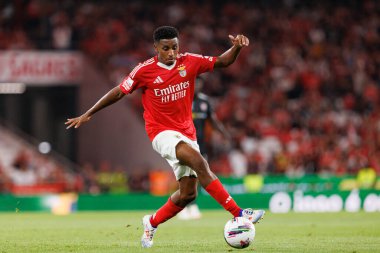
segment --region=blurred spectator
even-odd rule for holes
[[[18,186],[33,185],[37,184],[39,179],[37,175],[36,168],[32,162],[31,158],[31,154],[24,150],[23,150],[17,156],[12,164],[7,170],[8,177],[11,179],[11,183],[14,185]]]
[[[5,172],[4,166],[0,163],[0,192],[2,193],[6,193],[10,190],[9,189],[10,180],[8,176]]]
[[[80,171],[78,172],[81,176],[83,178],[84,190],[86,192],[93,194],[97,194],[101,191],[96,179],[96,172],[94,166],[90,163],[84,163],[86,164],[82,165]]]
[[[100,191],[104,193],[124,193],[128,191],[127,178],[125,171],[125,169],[119,166],[113,169],[109,161],[102,161],[100,164],[99,171],[97,172],[96,179],[97,183],[100,187]]]
[[[143,172],[138,168],[134,169],[133,169],[129,177],[128,178],[128,184],[131,191],[136,192],[148,192],[150,188],[149,181],[149,174],[145,172]]]
[[[246,173],[284,173],[288,175],[302,175],[308,173],[335,174],[357,173],[361,168],[371,166],[379,175],[380,169],[380,23],[379,14],[380,2],[375,0],[331,1],[326,0],[316,1],[287,0],[281,1],[188,1],[184,2],[158,1],[97,1],[55,1],[32,0],[28,1],[10,1],[0,5],[0,49],[28,49],[33,48],[80,49],[95,61],[106,73],[112,83],[118,83],[138,62],[155,54],[151,45],[151,34],[155,27],[169,23],[179,28],[182,39],[181,50],[216,55],[228,46],[228,34],[243,33],[251,39],[252,45],[238,59],[239,63],[223,71],[218,71],[206,77],[204,92],[214,97],[213,105],[219,118],[233,136],[235,146],[241,147],[238,152],[227,154],[216,135],[211,138],[214,152],[210,154],[210,164],[215,172],[225,175],[242,175]],[[91,192],[98,192],[100,187],[94,176],[95,170],[86,164],[82,173],[85,187]],[[143,190],[146,175],[136,174],[127,178],[132,189]],[[162,3],[168,6],[168,15],[162,16]],[[37,180],[38,176],[30,174],[29,181]],[[138,99],[137,94],[132,100]]]
[[[74,44],[75,34],[73,26],[69,23],[69,19],[68,15],[64,12],[63,11],[59,11],[52,16],[51,20],[52,32],[51,30],[52,42],[52,48],[54,49],[63,50],[74,49]]]

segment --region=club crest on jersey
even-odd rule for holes
[[[181,77],[185,77],[187,75],[186,68],[185,70],[186,66],[182,64],[177,68]]]

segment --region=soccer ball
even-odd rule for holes
[[[240,249],[248,247],[253,241],[255,236],[255,228],[254,224],[247,219],[243,217],[236,217],[234,218],[229,220],[226,224],[224,228],[224,237],[227,244],[234,248]]]

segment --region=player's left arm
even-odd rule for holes
[[[216,62],[215,60],[214,68],[219,68],[226,67],[232,64],[236,60],[238,55],[239,55],[241,49],[249,45],[249,40],[246,36],[242,35],[238,35],[235,37],[231,35],[229,35],[229,37],[233,45],[233,46],[221,55],[217,57]]]

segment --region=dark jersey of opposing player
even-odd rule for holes
[[[192,113],[194,125],[196,129],[197,141],[199,145],[201,153],[202,154],[206,154],[205,135],[205,130],[206,120],[211,118],[211,112],[212,114],[210,103],[207,96],[206,95],[201,93],[198,93],[194,95],[194,99],[192,105]]]

